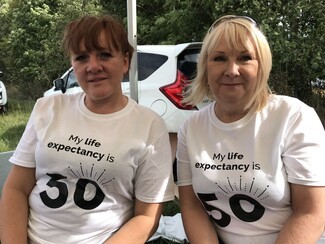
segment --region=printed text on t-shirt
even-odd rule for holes
[[[259,170],[260,168],[260,164],[253,162],[245,163],[239,162],[233,163],[235,162],[228,163],[216,164],[213,162],[196,162],[195,164],[195,168],[202,169],[205,171],[208,170],[243,170],[241,171],[246,172],[248,171],[250,167],[255,170]],[[218,154],[214,153],[212,159],[215,160],[222,162],[226,159],[229,161],[237,160],[240,161],[244,159],[244,155],[237,152],[228,152],[227,154],[223,154],[219,153]]]
[[[48,148],[54,149],[59,152],[59,151],[63,151],[73,153],[80,155],[82,155],[94,158],[98,161],[100,161],[103,159],[109,162],[113,163],[115,159],[116,158],[109,153],[106,155],[103,153],[93,150],[86,149],[81,147],[82,146],[73,146],[62,144],[61,143],[49,142],[47,145]],[[70,135],[69,139],[67,140],[75,142],[78,145],[83,141],[84,141],[84,145],[88,146],[92,146],[98,148],[102,145],[102,144],[95,139],[89,138],[83,139],[78,136]]]

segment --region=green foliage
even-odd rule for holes
[[[162,1],[155,1],[155,7],[150,0],[148,1],[143,0],[138,2],[138,20],[139,44],[172,44],[195,41],[201,41],[206,29],[206,23],[210,23],[211,15],[209,14],[213,5],[213,1],[176,1],[172,0]]]
[[[8,34],[7,41],[9,45],[8,51],[9,55],[6,64],[10,80],[14,80],[16,85],[22,90],[23,90],[26,97],[36,98],[33,92],[38,92],[39,85],[44,79],[48,79],[47,74],[43,69],[45,58],[50,49],[46,40],[48,39],[50,30],[53,24],[52,17],[49,12],[49,7],[41,1],[13,1],[11,5],[10,20],[11,18],[11,30]],[[27,85],[34,88],[32,89],[24,89]]]
[[[61,75],[63,71],[69,67],[69,62],[63,55],[61,48],[61,37],[65,24],[71,20],[86,14],[98,14],[102,10],[96,1],[75,1],[71,5],[71,1],[63,0],[59,1],[39,0],[14,0],[9,2],[7,10],[1,18],[8,24],[4,30],[0,46],[0,51],[8,55],[2,59],[5,67],[6,80],[10,87],[14,86],[19,93],[10,95],[35,99],[43,95],[43,92],[51,86],[54,79]]]
[[[15,149],[22,135],[34,104],[34,101],[30,100],[26,101],[14,100],[10,100],[8,113],[4,115],[0,115],[0,152],[4,152],[11,151]]]
[[[257,20],[270,43],[273,54],[273,68],[270,80],[271,85],[276,92],[296,96],[306,102],[311,100],[312,92],[310,83],[317,78],[325,80],[325,35],[325,5],[323,0],[271,0],[262,1],[256,0],[137,0],[137,12],[138,44],[172,44],[202,40],[208,28],[214,20],[226,14],[248,15]],[[69,61],[64,56],[61,49],[62,33],[65,25],[71,20],[86,14],[101,14],[105,13],[120,16],[127,25],[127,1],[115,0],[77,0],[72,2],[68,0],[0,0],[0,53],[5,54],[0,57],[0,69],[5,72],[4,82],[8,83],[9,93],[17,92],[9,95],[35,99],[39,97],[52,85],[52,81],[63,73],[69,66]]]
[[[268,36],[272,46],[274,61],[273,73],[284,73],[287,78],[286,83],[293,87],[294,95],[307,102],[310,98],[312,89],[309,83],[317,78],[325,78],[324,67],[325,61],[321,57],[325,55],[324,44],[325,44],[323,35],[325,26],[325,19],[323,14],[325,7],[324,3],[316,1],[311,4],[310,1],[296,1],[287,2],[279,1],[272,5],[272,11],[275,10],[275,14],[269,11],[268,15],[273,19],[263,26]]]

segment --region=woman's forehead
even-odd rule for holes
[[[91,38],[84,38],[80,41],[79,46],[79,50],[82,51],[105,50],[109,50],[113,51],[113,47],[111,38],[108,37],[107,32],[106,34],[103,30],[98,36],[94,36]]]
[[[250,38],[240,39],[237,38],[237,39],[232,38],[232,39],[221,38],[213,45],[211,51],[220,51],[224,50],[229,49],[240,52],[250,52],[255,53],[256,48]]]

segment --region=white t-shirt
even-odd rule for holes
[[[73,95],[56,95],[39,99],[36,103],[24,133],[10,161],[14,164],[26,167],[36,168],[36,184],[29,197],[30,211],[28,233],[31,242],[45,244],[56,243],[101,243],[117,230],[132,217],[135,198],[148,203],[157,203],[174,199],[171,152],[167,128],[161,118],[151,110],[139,105],[130,98],[126,107],[117,112],[105,115],[92,113],[84,106],[84,92]]]
[[[178,186],[193,185],[195,192],[213,219],[219,236],[227,243],[274,243],[278,233],[292,212],[290,200],[290,183],[314,186],[325,186],[325,164],[324,160],[325,142],[325,135],[323,126],[314,109],[296,99],[285,96],[271,95],[266,106],[261,112],[248,114],[238,121],[231,123],[223,123],[216,116],[214,112],[214,103],[196,113],[184,123],[179,132],[177,157],[178,165]]]

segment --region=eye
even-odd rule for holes
[[[106,60],[112,57],[113,57],[112,53],[105,51],[103,51],[99,53],[99,57],[102,59]]]
[[[79,54],[81,55],[77,55],[74,59],[79,62],[83,62],[87,60],[88,59],[88,55],[84,54]]]
[[[248,61],[253,60],[252,56],[248,54],[247,55],[243,55],[239,57],[239,60],[242,61]]]
[[[221,55],[217,55],[219,56],[215,56],[211,59],[216,62],[221,62],[226,60],[226,57]]]

